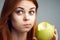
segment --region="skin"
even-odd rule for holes
[[[54,31],[54,35],[52,39],[50,40],[58,40],[58,33],[56,29]]]
[[[29,32],[33,26],[36,19],[36,7],[31,1],[27,1],[26,0],[19,2],[15,7],[14,11],[13,11],[11,16],[12,28],[12,33],[11,31],[12,39],[10,40],[26,40],[27,34],[27,32]],[[58,40],[58,36],[56,28],[54,34],[54,35],[52,39],[53,40]],[[37,38],[35,37],[32,38],[35,40],[37,40]]]
[[[12,28],[12,33],[11,31],[12,36],[12,40],[26,40],[27,34],[27,32],[29,32],[33,26],[36,18],[36,6],[30,1],[25,1],[27,0],[23,1],[22,1],[18,3],[15,7],[14,11],[13,11],[11,16]]]

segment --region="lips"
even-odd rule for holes
[[[32,24],[24,24],[23,26],[27,28],[32,26],[30,25]]]

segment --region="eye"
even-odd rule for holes
[[[29,14],[32,15],[36,12],[34,11],[29,11]]]
[[[16,13],[22,15],[24,13],[23,10],[19,10],[15,11]]]

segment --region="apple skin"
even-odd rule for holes
[[[35,31],[35,36],[36,36],[38,40],[50,40],[53,36],[54,32],[54,28],[53,25],[52,25],[47,22],[42,22],[40,23],[39,23]]]

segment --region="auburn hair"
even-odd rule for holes
[[[4,5],[2,9],[0,21],[0,40],[10,40],[11,39],[10,28],[9,26],[11,26],[9,19],[11,17],[8,17],[12,14],[11,13],[18,2],[19,2],[23,0],[5,0]],[[35,33],[36,23],[35,23],[33,28],[29,31],[27,36],[27,40],[33,40],[34,35]],[[36,7],[36,11],[38,7],[38,5],[37,0],[28,0],[26,1],[30,1],[34,3]]]

